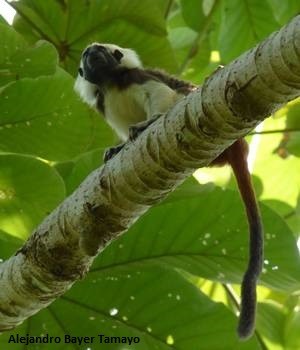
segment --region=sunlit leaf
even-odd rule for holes
[[[222,24],[220,30],[220,35],[219,42],[222,61],[226,63],[235,58],[243,52],[250,48],[263,39],[269,34],[278,29],[278,25],[275,20],[271,9],[267,1],[254,0],[250,1],[230,0],[223,0],[223,9]]]
[[[120,269],[125,268],[129,265],[137,267],[154,263],[175,268],[180,268],[202,277],[223,282],[240,283],[245,270],[248,248],[248,229],[244,211],[239,196],[233,192],[216,189],[214,191],[204,192],[199,197],[174,202],[152,209],[131,228],[128,233],[109,246],[98,258],[93,268],[98,271]],[[280,290],[293,291],[300,288],[300,264],[299,255],[294,236],[282,219],[268,208],[262,206],[262,216],[265,229],[265,265],[261,280],[264,285]]]
[[[136,0],[117,0],[87,1],[83,3],[79,1],[59,2],[25,0],[18,2],[14,2],[13,6],[17,9],[19,16],[13,24],[16,29],[30,40],[43,39],[49,40],[56,47],[65,66],[73,74],[77,69],[81,52],[90,42],[113,42],[122,46],[134,48],[141,56],[146,65],[163,67],[174,71],[176,66],[172,50],[166,38],[167,33],[161,3],[156,4],[151,0],[140,1]],[[35,28],[33,36],[31,27]],[[153,55],[154,51],[160,54]]]
[[[0,155],[0,229],[7,233],[20,238],[25,238],[40,223],[42,219],[54,209],[62,200],[65,194],[65,189],[63,181],[55,170],[44,162],[31,157],[19,155],[8,154]]]
[[[1,42],[0,67],[0,86],[3,86],[8,83],[27,77],[35,78],[44,75],[49,75],[54,74],[58,62],[57,53],[54,47],[49,42],[41,41],[32,46],[28,46],[20,35],[11,27],[6,25],[0,24],[0,34],[3,39]]]
[[[73,88],[74,81],[65,71],[59,70],[54,76],[40,77],[36,79],[22,79],[8,86],[0,92],[0,109],[2,113],[0,121],[0,151],[31,154],[50,160],[66,160],[85,152],[89,147],[95,135],[95,124],[100,123],[100,118],[83,104],[74,93]],[[111,137],[111,132],[103,122],[101,128],[101,138],[97,136],[103,145],[108,144]]]
[[[221,349],[220,344],[224,350],[240,349],[245,350],[260,350],[258,343],[254,338],[246,343],[240,343],[235,333],[236,317],[220,303],[214,303],[194,286],[175,272],[168,271],[161,267],[149,267],[134,268],[129,266],[124,269],[99,273],[91,273],[85,281],[76,285],[66,296],[60,299],[52,306],[26,322],[34,335],[46,334],[62,337],[63,341],[66,334],[77,336],[95,336],[94,343],[75,347],[81,349],[93,348],[97,349],[118,350],[132,349],[139,350],[169,350],[173,349],[184,350],[198,350],[202,348],[209,350]],[[139,337],[139,343],[125,344],[100,344],[98,334],[113,337]],[[0,346],[7,345],[7,338],[12,334],[26,334],[26,328],[21,327],[14,331],[0,336]],[[74,346],[64,344],[43,344],[43,349],[73,349]],[[9,344],[10,349],[15,350],[22,349],[19,345]],[[210,336],[218,333],[217,337]]]

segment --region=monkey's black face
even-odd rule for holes
[[[83,78],[92,83],[98,85],[107,82],[117,68],[119,67],[123,54],[117,49],[113,51],[110,50],[104,46],[96,44],[90,46],[83,52],[82,57],[82,62],[83,66],[79,68],[79,73]]]

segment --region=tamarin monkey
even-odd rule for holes
[[[111,44],[93,43],[83,51],[75,87],[82,100],[103,114],[107,122],[122,140],[133,139],[158,117],[172,107],[175,102],[195,89],[195,85],[178,79],[158,70],[143,68],[139,58],[135,51]],[[244,139],[240,139],[235,142],[213,161],[209,166],[221,166],[228,164],[232,167],[246,210],[250,234],[250,242],[248,266],[242,282],[241,291],[241,308],[238,329],[239,338],[247,338],[252,335],[255,325],[256,303],[256,284],[262,269],[263,257],[263,232],[260,214],[247,165],[248,146]],[[120,145],[108,150],[105,155],[106,162],[124,146]]]

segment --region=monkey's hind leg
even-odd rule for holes
[[[104,156],[103,158],[105,164],[108,160],[112,159],[115,155],[119,153],[123,147],[124,147],[125,143],[123,143],[116,146],[112,147],[111,147],[105,150]]]
[[[134,141],[145,129],[159,118],[162,114],[156,114],[150,119],[143,121],[129,127],[129,139],[132,141]]]

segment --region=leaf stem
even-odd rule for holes
[[[258,131],[254,131],[248,134],[251,135],[255,135],[272,134],[280,133],[293,132],[300,132],[300,129],[298,128],[288,128],[284,129],[276,129],[272,130]]]
[[[210,12],[206,18],[204,22],[202,30],[200,31],[191,46],[186,57],[185,58],[178,71],[178,75],[181,75],[187,67],[190,61],[196,54],[197,53],[199,44],[206,38],[208,29],[209,29],[213,16],[220,2],[219,0],[215,0]]]

